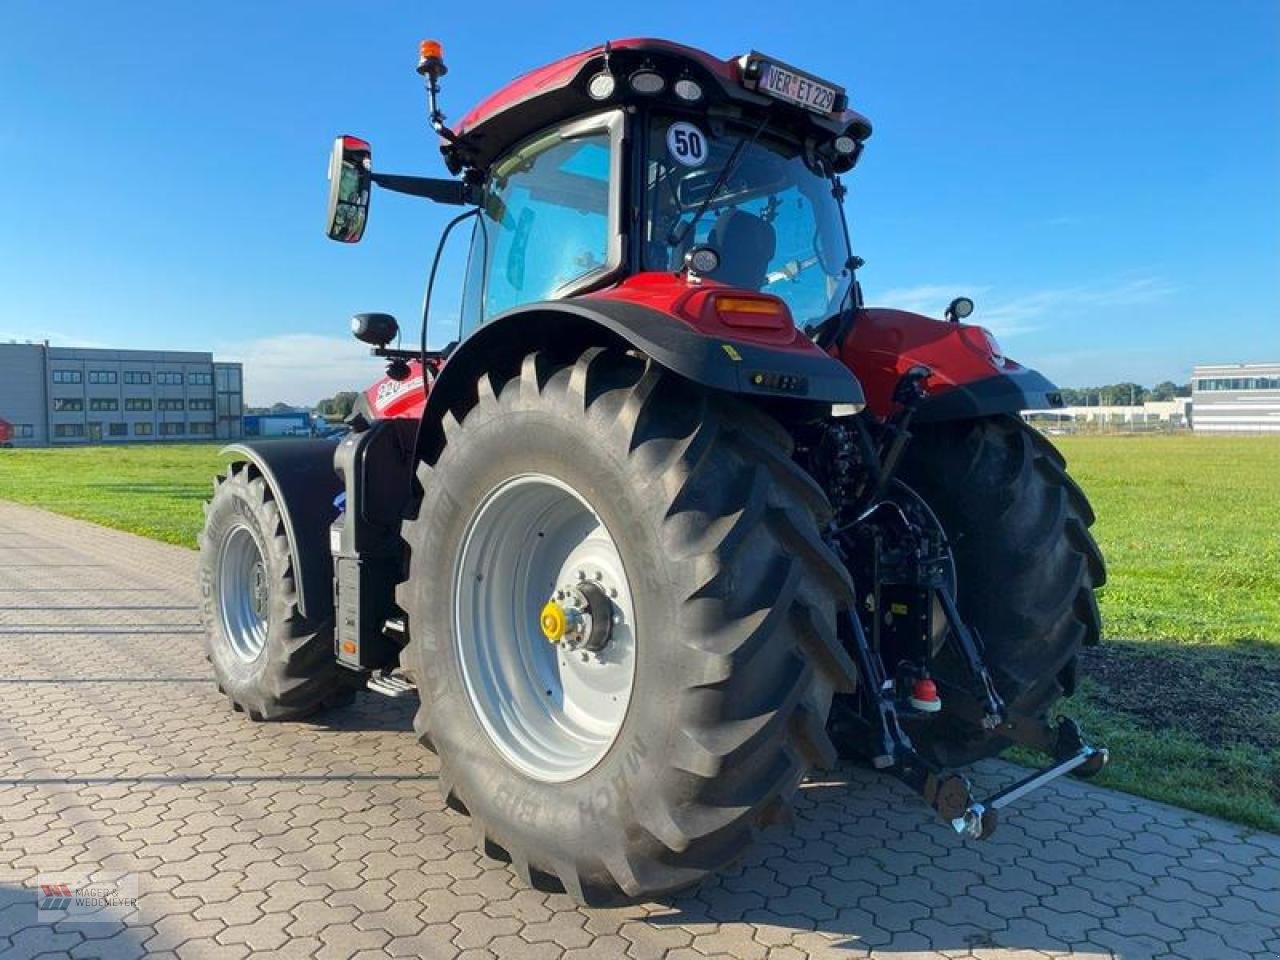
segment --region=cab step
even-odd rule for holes
[[[372,692],[392,698],[398,698],[407,696],[416,692],[416,686],[403,675],[388,673],[374,673],[369,676],[366,682],[367,689]]]

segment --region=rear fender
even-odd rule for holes
[[[849,332],[834,353],[855,374],[866,392],[867,409],[882,419],[894,412],[893,394],[899,379],[913,367],[923,365],[933,372],[924,383],[929,394],[914,414],[917,422],[963,419],[1031,409],[1048,409],[1064,406],[1059,389],[1039,372],[992,352],[981,327],[940,321],[906,311],[874,308],[860,310]]]
[[[251,464],[262,476],[279,511],[289,543],[300,612],[309,619],[318,620],[331,615],[333,608],[332,582],[333,568],[328,539],[330,525],[338,514],[334,501],[342,486],[334,467],[335,443],[325,440],[290,438],[238,443],[224,447],[221,453],[232,460]]]
[[[769,401],[862,405],[863,393],[850,369],[803,338],[804,345],[752,342],[748,335],[712,335],[665,311],[624,299],[601,296],[528,304],[500,314],[477,329],[453,351],[432,386],[422,420],[418,446],[420,458],[433,462],[443,443],[442,419],[449,409],[459,414],[475,403],[475,382],[487,369],[515,373],[524,355],[536,349],[576,350],[589,343],[638,350],[680,376],[713,389]]]

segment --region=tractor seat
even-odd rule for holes
[[[759,291],[766,283],[769,264],[776,252],[776,234],[774,228],[758,216],[741,210],[730,210],[719,216],[708,237],[708,242],[720,255],[722,265],[709,277],[730,286]]]

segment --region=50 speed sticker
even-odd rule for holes
[[[668,129],[666,136],[666,143],[669,154],[677,163],[687,167],[699,167],[706,162],[708,154],[708,143],[704,134],[695,124],[681,121],[672,124]]]

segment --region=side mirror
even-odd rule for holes
[[[366,223],[371,191],[371,149],[368,143],[358,138],[344,135],[336,138],[333,145],[328,171],[329,189],[326,229],[329,238],[339,242],[356,243],[362,238]]]
[[[376,347],[384,347],[398,336],[398,323],[392,315],[381,313],[363,313],[354,315],[351,320],[351,330],[356,339]]]

